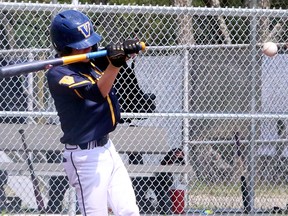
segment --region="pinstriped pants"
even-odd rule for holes
[[[87,150],[76,149],[72,150],[65,150],[63,154],[63,163],[69,182],[76,190],[78,202],[83,216],[108,216],[108,205],[113,211],[114,215],[119,216],[139,216],[139,210],[136,201],[134,192],[130,178],[124,165],[111,140],[109,140],[107,144],[102,147],[97,147]]]

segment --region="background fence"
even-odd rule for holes
[[[288,201],[287,186],[288,174],[287,165],[288,161],[287,134],[288,112],[287,72],[288,64],[286,50],[288,14],[286,10],[256,9],[133,6],[37,4],[29,3],[0,3],[0,61],[1,65],[52,58],[55,54],[49,40],[49,26],[52,18],[59,11],[72,8],[84,11],[92,20],[96,31],[103,36],[100,46],[104,46],[110,42],[118,42],[126,38],[137,37],[146,43],[148,48],[146,52],[139,55],[133,63],[135,73],[141,89],[146,94],[154,94],[156,109],[151,113],[149,107],[131,112],[123,109],[124,126],[137,126],[139,133],[130,135],[118,134],[117,137],[131,144],[131,150],[141,149],[141,143],[145,143],[144,129],[155,127],[155,142],[146,144],[141,151],[143,163],[148,165],[159,164],[166,154],[164,148],[151,156],[145,148],[157,144],[163,138],[158,130],[165,131],[165,141],[170,149],[181,148],[185,151],[185,162],[189,167],[189,172],[182,176],[179,190],[185,189],[185,212],[195,212],[211,209],[215,212],[272,212],[277,210],[285,212]],[[60,163],[61,154],[54,147],[61,148],[58,117],[48,90],[44,70],[33,74],[0,80],[1,153],[0,158],[2,172],[1,195],[1,210],[13,212],[28,211],[38,211],[28,171],[23,165],[26,157],[18,130],[27,125],[35,128],[25,130],[28,146],[31,151],[29,155],[35,165]],[[76,203],[70,188],[65,194],[67,181],[63,175],[40,166],[36,173],[40,182],[41,190],[46,207],[51,197],[55,200],[53,213],[69,211],[71,203]],[[148,178],[144,178],[142,183],[134,177],[139,195],[145,201],[139,205],[143,213],[159,214],[159,198],[151,186],[142,186]],[[279,54],[271,59],[262,54],[261,47],[264,41],[273,41],[278,44]],[[122,152],[123,161],[129,165],[129,154]],[[132,93],[131,87],[123,80],[121,86]],[[174,175],[174,187],[176,179],[178,175]]]

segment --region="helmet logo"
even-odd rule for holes
[[[90,26],[91,28],[90,21],[87,22],[79,26],[78,25],[78,30],[85,36],[83,37],[87,38],[91,36]]]

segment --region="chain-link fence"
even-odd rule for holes
[[[100,4],[107,5],[105,4],[130,5],[165,6],[170,6],[201,7],[216,7],[216,8],[220,7],[225,8],[225,7],[232,8],[232,7],[239,8],[259,8],[266,9],[270,8],[283,9],[287,9],[288,4],[287,4],[286,0],[190,0],[192,1],[184,0],[52,0],[53,4],[57,3],[78,4]],[[48,0],[39,0],[41,1],[33,0],[25,0],[20,2],[32,3],[30,2],[37,3],[37,2],[44,3],[48,3],[52,1]],[[9,0],[2,0],[2,2],[9,2]]]
[[[139,55],[121,74],[116,83],[122,103],[122,121],[112,138],[129,170],[141,212],[156,215],[183,212],[203,212],[207,214],[219,212],[278,212],[287,213],[288,150],[287,139],[288,108],[287,75],[288,62],[286,51],[288,11],[267,9],[203,8],[138,6],[75,5],[16,3],[0,3],[0,39],[0,66],[24,62],[52,58],[54,54],[49,38],[49,24],[54,15],[60,11],[73,8],[84,12],[91,18],[97,32],[103,36],[100,46],[134,37],[146,42],[147,50]],[[58,142],[61,132],[56,111],[48,90],[44,70],[39,72],[0,80],[0,144],[1,183],[0,192],[1,211],[10,213],[29,212],[39,212],[27,164],[27,157],[32,160],[46,211],[54,213],[69,213],[77,211],[77,203],[61,167],[61,150],[63,145]],[[278,55],[272,58],[263,55],[261,51],[262,43],[266,41],[275,41],[278,45]],[[28,145],[28,153],[23,147],[23,141]],[[19,132],[20,128],[24,130],[24,138]],[[132,100],[137,95],[142,99]]]

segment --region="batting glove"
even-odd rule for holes
[[[116,67],[120,67],[125,64],[126,60],[126,56],[123,45],[118,43],[116,44],[110,44],[106,46],[107,54],[108,58],[112,65]]]
[[[127,55],[131,54],[135,54],[139,53],[140,49],[141,51],[141,45],[140,47],[139,40],[137,39],[128,39],[123,42],[123,46],[125,54]]]

